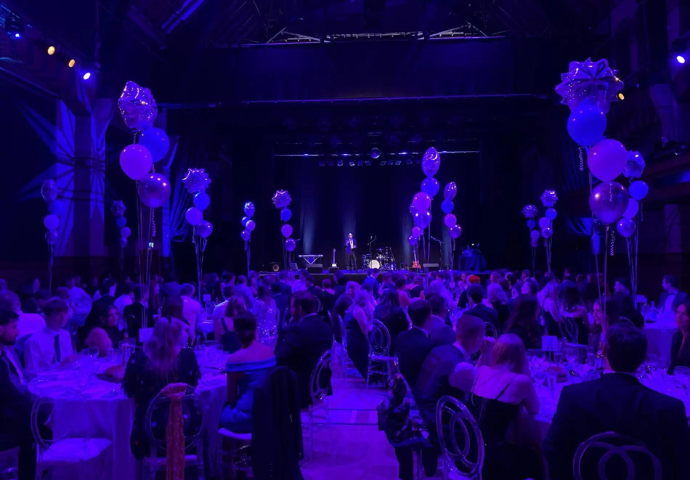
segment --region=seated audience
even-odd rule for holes
[[[132,290],[134,300],[132,304],[124,307],[124,319],[126,324],[126,328],[130,339],[139,339],[139,331],[145,323],[151,328],[154,323],[154,315],[157,309],[157,295],[146,295],[146,287],[143,285],[135,285]],[[152,289],[156,287],[152,284]]]
[[[408,315],[411,321],[412,325],[411,329],[400,333],[397,337],[395,354],[398,358],[400,372],[410,386],[414,386],[423,362],[426,357],[435,345],[429,337],[428,329],[431,322],[431,308],[426,300],[419,299],[411,302],[408,308]]]
[[[479,318],[463,314],[456,323],[456,338],[454,343],[435,347],[430,352],[423,361],[413,389],[421,417],[432,426],[436,424],[435,412],[438,400],[444,395],[450,395],[461,400],[465,398],[465,392],[471,387],[473,378],[471,361],[470,357],[485,345],[486,323]],[[454,375],[454,384],[450,384],[450,376],[454,374],[456,367],[461,363],[467,364],[462,374]]]
[[[524,294],[519,296],[506,324],[505,333],[514,333],[520,338],[527,349],[532,349],[541,348],[541,339],[543,332],[541,325],[539,323],[539,306],[536,296],[528,295]]]
[[[374,309],[371,307],[370,294],[365,290],[360,290],[355,297],[351,306],[348,310],[343,323],[345,330],[347,349],[347,353],[350,359],[353,363],[362,377],[366,379],[367,377],[369,350],[369,342],[368,338],[373,326],[373,313]]]
[[[119,344],[125,337],[118,327],[119,317],[118,311],[114,304],[109,306],[104,306],[102,311],[92,312],[87,319],[86,324],[77,330],[80,345],[84,348],[97,347],[99,352],[99,356],[105,357],[108,349],[119,348]]]
[[[258,341],[263,344],[274,348],[277,339],[278,331],[278,327],[279,313],[272,295],[270,286],[264,283],[260,283],[257,288],[257,298],[254,304],[252,311],[257,323]]]
[[[161,308],[161,313],[160,318],[168,319],[172,323],[179,323],[182,330],[179,339],[183,348],[190,345],[195,338],[195,332],[191,327],[189,323],[185,318],[183,314],[184,308],[184,303],[182,297],[173,294],[167,296]]]
[[[410,295],[413,299],[420,298],[421,295],[424,289],[424,277],[420,275],[414,275],[414,284],[409,291]]]
[[[225,285],[222,289],[221,294],[222,292],[223,301],[217,304],[214,308],[212,316],[214,323],[214,332],[216,336],[214,337],[217,341],[222,333],[221,331],[216,331],[215,327],[217,322],[220,327],[219,321],[224,318],[226,309],[228,304],[228,300],[233,294],[234,289],[232,285]]]
[[[507,321],[510,312],[510,308],[508,305],[508,299],[505,291],[500,284],[490,283],[487,288],[487,299],[497,313],[498,317],[498,323],[499,327],[498,331],[502,331]]]
[[[195,288],[192,284],[186,283],[180,286],[180,293],[183,303],[183,317],[187,322],[191,331],[195,336],[196,326],[200,317],[201,311],[201,304],[193,298],[195,293]]]
[[[520,292],[521,294],[528,295],[536,296],[539,290],[537,282],[533,279],[529,279],[524,280]]]
[[[324,279],[322,282],[322,290],[326,293],[331,294],[329,295],[335,296],[335,290],[331,287],[333,287],[333,285],[330,279]]]
[[[393,289],[388,289],[383,295],[381,299],[381,303],[377,305],[373,312],[373,318],[382,322],[388,330],[391,338],[390,352],[394,352],[398,334],[409,329],[410,327],[409,321],[404,311],[399,304],[399,297],[398,292]]]
[[[122,384],[122,388],[127,396],[134,399],[135,413],[130,440],[131,451],[135,458],[140,459],[151,454],[145,426],[146,412],[152,400],[164,387],[171,383],[185,383],[193,387],[197,387],[201,374],[193,349],[181,348],[182,324],[173,322],[166,318],[161,318],[155,323],[151,337],[145,345],[143,351],[137,350],[133,352],[127,364]],[[163,430],[155,436],[164,438],[166,412],[161,412],[164,416],[154,427]]]
[[[560,326],[561,322],[560,303],[561,285],[554,281],[550,281],[537,297],[540,302],[541,312],[544,327],[547,334],[553,336],[561,337],[561,330]]]
[[[74,311],[73,315],[69,320],[73,327],[73,329],[83,325],[92,308],[92,299],[81,287],[81,277],[78,275],[74,275],[67,278],[66,286],[69,292],[71,305]]]
[[[254,297],[254,293],[248,285],[248,281],[247,277],[243,275],[236,276],[236,282],[234,286],[234,291],[233,295],[243,296],[248,310],[249,312],[253,307]]]
[[[684,404],[679,400],[674,399],[643,386],[634,374],[647,357],[647,339],[642,331],[631,325],[617,324],[607,330],[604,350],[606,371],[600,379],[566,386],[562,390],[557,409],[543,445],[551,480],[573,479],[573,457],[578,445],[594,435],[610,431],[641,441],[662,463],[662,479],[677,480],[690,478],[690,433]],[[653,478],[652,472],[642,470],[638,467],[636,478]],[[596,474],[592,471],[583,473],[583,478],[594,478]]]
[[[31,372],[37,372],[48,368],[54,365],[68,363],[74,360],[72,342],[68,331],[64,329],[68,319],[68,306],[62,299],[53,299],[45,304],[43,309],[46,323],[46,327],[30,336],[26,342],[24,352],[26,369]]]
[[[578,329],[578,334],[577,343],[581,345],[587,345],[589,337],[590,329],[589,318],[587,309],[581,299],[579,289],[575,283],[569,281],[563,283],[563,300],[561,306],[560,314],[563,321],[570,321],[574,322]]]
[[[597,300],[594,301],[592,313],[593,323],[590,328],[588,345],[594,349],[595,353],[599,354],[603,352],[603,344],[608,328],[619,322],[619,316],[616,303],[610,299]],[[605,307],[601,306],[605,303]]]
[[[334,274],[335,287],[334,288],[334,296],[336,300],[345,292],[347,283],[348,283],[347,278],[341,271],[336,271]]]
[[[673,374],[676,367],[690,367],[690,341],[688,341],[688,335],[690,332],[690,300],[685,300],[676,307],[675,319],[678,330],[673,336],[671,346],[670,355],[671,363],[668,369],[668,373]]]
[[[255,388],[270,368],[277,364],[272,349],[258,342],[257,335],[257,321],[251,313],[243,312],[234,317],[234,328],[241,344],[241,348],[229,356],[226,363],[226,372],[228,372],[228,392],[229,404],[225,406],[221,414],[220,426],[236,433],[251,433],[253,428],[252,421],[253,394]]]
[[[243,297],[239,296],[231,296],[227,301],[223,318],[214,319],[214,338],[222,344],[224,351],[233,353],[238,350],[241,345],[234,330],[234,319],[238,314],[247,312]]]
[[[449,345],[455,342],[456,335],[452,327],[447,324],[446,319],[448,315],[448,309],[446,299],[440,295],[431,295],[427,300],[430,306],[432,312],[430,325],[428,330],[430,338],[436,345]]]
[[[332,314],[332,321],[333,323],[336,341],[341,342],[341,334],[339,326],[340,321],[344,321],[346,315],[353,302],[356,295],[360,290],[360,286],[357,282],[351,281],[346,283],[346,288],[343,294],[336,300]]]
[[[664,275],[662,282],[662,287],[664,291],[661,296],[659,304],[662,313],[670,314],[671,312],[675,312],[678,305],[688,299],[687,293],[679,290],[679,280],[677,276],[673,275]]]
[[[0,309],[4,309],[14,311],[18,316],[18,324],[19,338],[27,337],[45,328],[45,321],[42,315],[35,313],[26,313],[22,311],[19,297],[13,292],[9,290],[0,291]]]
[[[398,293],[400,306],[403,308],[407,308],[411,300],[410,294],[406,287],[407,287],[407,283],[405,275],[400,274],[395,274],[393,278],[395,289]]]
[[[520,279],[524,282],[530,279],[531,279],[531,273],[529,269],[526,269],[522,270]]]
[[[125,307],[131,305],[134,301],[134,295],[133,291],[134,287],[131,283],[127,282],[128,283],[124,283],[119,291],[120,295],[115,299],[113,303],[117,310],[120,317],[124,320],[124,311]]]
[[[471,315],[491,324],[496,328],[497,332],[501,331],[499,322],[498,321],[498,312],[492,308],[485,305],[482,300],[486,297],[484,288],[479,285],[471,285],[467,290],[468,300],[469,298],[468,309],[465,313],[467,315]]]
[[[331,348],[333,341],[333,332],[331,327],[320,319],[317,314],[318,302],[312,294],[306,291],[293,293],[291,301],[291,323],[280,333],[275,352],[277,365],[287,366],[296,374],[299,388],[301,409],[308,407],[312,402],[309,383],[311,374],[322,355]]]
[[[485,459],[481,477],[488,480],[522,480],[528,478],[543,478],[542,460],[534,451],[517,445],[509,440],[509,430],[518,419],[521,409],[525,408],[528,414],[535,415],[539,412],[539,399],[531,377],[525,347],[519,337],[513,334],[505,334],[500,336],[493,347],[489,364],[479,368],[467,405],[479,424],[485,444]]]

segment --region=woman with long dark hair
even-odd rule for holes
[[[541,348],[541,338],[543,334],[543,330],[539,322],[539,318],[540,310],[536,296],[523,294],[519,296],[505,326],[505,333],[514,333],[521,339],[527,349]]]
[[[373,318],[379,320],[385,325],[389,332],[391,339],[390,352],[394,352],[397,335],[401,332],[406,331],[410,328],[410,323],[404,311],[401,307],[399,301],[399,293],[396,289],[390,288],[384,292],[381,299],[381,303],[377,305],[373,312]]]
[[[109,349],[118,348],[119,344],[124,338],[124,334],[120,331],[118,326],[119,320],[119,314],[115,305],[102,305],[98,312],[93,312],[88,316],[84,326],[79,328],[77,331],[82,348],[97,347],[99,351],[99,356],[104,357]]]
[[[620,318],[616,303],[611,299],[594,300],[592,313],[593,323],[590,328],[588,345],[593,348],[596,353],[602,353],[603,349],[603,340],[606,335],[606,331],[613,325],[618,322]]]
[[[589,322],[587,309],[582,301],[579,289],[574,282],[567,281],[563,283],[563,299],[560,312],[562,318],[562,322],[570,321],[577,325],[578,331],[577,343],[581,345],[588,345],[589,335],[591,329]]]
[[[675,318],[676,324],[679,330],[673,335],[670,353],[671,363],[667,373],[673,374],[676,367],[690,367],[690,340],[687,339],[690,337],[690,301],[685,300],[676,307],[675,314]]]

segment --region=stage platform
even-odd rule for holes
[[[363,271],[358,271],[340,270],[346,277],[348,281],[353,281],[361,284],[368,275],[368,273]],[[310,272],[310,274],[314,279],[315,285],[320,286],[325,278],[334,282],[334,274],[329,272],[326,268],[320,273]],[[454,275],[459,280],[461,272],[470,275],[475,275],[480,277],[484,285],[489,278],[490,272],[486,271],[482,272],[466,272],[455,270]],[[401,273],[406,275],[410,273],[410,271],[399,270],[390,272],[391,273]],[[270,275],[275,274],[275,272],[260,272],[260,276]],[[289,274],[299,275],[299,271],[291,271]],[[411,272],[416,274],[418,272]],[[380,273],[384,273],[381,270]],[[420,272],[419,274],[424,274]]]

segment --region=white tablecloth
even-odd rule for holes
[[[648,358],[658,357],[664,366],[670,364],[670,350],[673,335],[679,330],[675,324],[664,320],[664,322],[646,323],[643,330],[648,342]]]
[[[125,396],[119,384],[108,382],[94,377],[84,386],[80,386],[73,371],[58,371],[41,375],[29,385],[29,389],[36,396],[48,396],[57,388],[69,388],[79,391],[86,399],[86,412],[63,406],[56,402],[53,427],[58,432],[62,425],[69,426],[69,431],[87,435],[91,438],[105,438],[112,441],[112,476],[108,474],[103,478],[124,479],[133,479],[142,478],[139,466],[131,453],[129,442],[135,411],[134,402]],[[225,375],[220,371],[202,369],[203,375],[197,390],[207,407],[205,420],[209,449],[205,455],[213,462],[220,416],[227,397],[227,385]]]

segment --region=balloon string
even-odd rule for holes
[[[613,257],[615,252],[615,233],[613,230],[611,233],[610,256]]]
[[[49,244],[49,291],[52,295],[52,280],[53,276],[54,256],[54,246]]]
[[[585,171],[584,170],[584,166],[583,149],[582,147],[579,147],[579,167],[581,172]]]
[[[603,285],[604,289],[606,288],[607,276],[607,269],[608,257],[605,253],[604,256],[604,272]],[[605,245],[608,244],[609,232],[609,227],[607,224],[605,235]],[[604,311],[604,317],[606,314],[606,302],[603,302],[603,306],[602,310]],[[606,292],[606,290],[604,290],[604,295]],[[600,287],[600,292],[601,290],[601,285]]]

